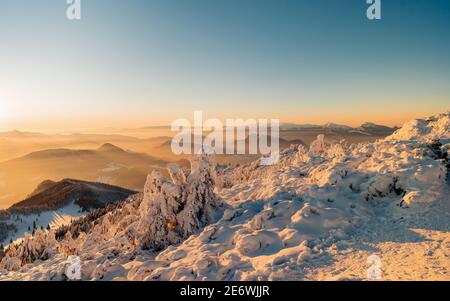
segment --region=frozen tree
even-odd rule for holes
[[[322,155],[325,151],[325,144],[324,140],[325,136],[323,135],[318,135],[316,140],[311,143],[310,148],[310,154],[315,155]]]
[[[170,179],[165,178],[158,170],[148,176],[144,191],[144,196],[140,208],[141,219],[138,228],[138,233],[143,233],[139,239],[139,243],[143,249],[161,250],[170,245],[179,243],[200,229],[213,221],[215,213],[220,206],[220,202],[214,193],[213,167],[208,155],[199,155],[191,159],[191,170],[189,174],[175,165],[170,165],[168,169]]]
[[[68,231],[65,235],[63,240],[57,243],[57,245],[58,253],[63,254],[67,256],[74,255],[79,255],[79,246],[75,240],[74,240],[70,231]],[[51,232],[49,235],[55,237],[55,234]]]
[[[0,265],[4,267],[8,270],[16,270],[26,264],[31,263],[37,260],[46,260],[57,253],[57,242],[53,233],[48,234],[41,230],[37,230],[34,236],[27,234],[24,237],[22,242],[18,245],[10,245],[6,251],[4,256],[1,261]]]
[[[142,236],[138,238],[140,246],[145,249],[150,249],[159,250],[171,244],[179,243],[179,235],[173,231],[176,221],[176,217],[182,207],[182,193],[180,188],[172,182],[167,179],[158,171],[154,171],[148,177],[144,189],[144,196],[140,206],[140,212],[141,216],[138,228],[138,233],[142,233]]]
[[[5,251],[5,253],[3,257],[0,262],[0,269],[3,268],[10,271],[17,270],[21,268],[22,264],[22,262],[18,255],[19,255],[18,251],[15,245],[14,244],[10,244],[8,248]]]
[[[193,158],[191,161],[191,173],[187,180],[187,185],[185,185],[185,193],[186,198],[184,202],[184,207],[178,216],[178,222],[181,230],[184,237],[187,237],[194,233],[199,229],[211,223],[215,218],[215,214],[221,205],[220,202],[214,193],[214,170],[209,157],[204,155]]]
[[[16,270],[29,263],[39,260],[45,260],[57,254],[67,256],[88,254],[100,244],[108,243],[111,247],[108,256],[115,256],[113,250],[123,250],[125,245],[130,250],[137,248],[155,251],[163,250],[170,245],[178,244],[207,225],[215,221],[220,212],[221,203],[214,193],[214,169],[209,157],[205,155],[200,155],[192,158],[190,171],[182,169],[175,165],[168,166],[168,178],[159,171],[155,171],[149,175],[144,188],[144,192],[138,202],[129,202],[110,210],[95,212],[80,220],[58,230],[43,230],[37,228],[34,235],[26,234],[22,242],[17,245],[12,245],[5,253],[0,266],[8,270]]]

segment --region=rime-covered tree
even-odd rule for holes
[[[310,154],[313,155],[322,155],[325,151],[326,148],[325,143],[325,136],[323,135],[318,135],[316,140],[313,141],[310,146]]]
[[[191,158],[191,170],[189,174],[175,165],[169,165],[170,179],[165,178],[159,171],[155,171],[148,177],[144,192],[144,197],[140,207],[141,219],[138,231],[144,234],[139,239],[141,247],[145,249],[161,250],[170,245],[179,243],[200,229],[213,221],[215,213],[221,204],[213,192],[214,186],[213,174],[214,170],[209,157],[205,154]]]
[[[5,252],[4,256],[1,260],[0,265],[4,267],[8,270],[16,270],[25,264],[33,262],[37,260],[46,260],[57,252],[57,242],[53,233],[48,234],[40,230],[37,230],[34,236],[26,234],[21,242],[17,245],[11,244]]]
[[[176,221],[176,217],[182,205],[182,194],[181,189],[172,182],[167,179],[158,171],[154,171],[147,179],[144,189],[144,196],[140,206],[140,211],[141,217],[138,229],[142,234],[139,239],[141,247],[145,249],[149,249],[160,250],[171,244],[179,243],[179,235],[173,231],[173,226]]]
[[[214,170],[210,160],[209,156],[203,155],[195,157],[191,160],[191,171],[184,189],[184,194],[186,197],[184,201],[184,207],[178,216],[178,220],[183,236],[187,237],[191,235],[201,228],[214,221],[216,211],[221,204],[214,192],[214,188],[215,184],[214,179]]]

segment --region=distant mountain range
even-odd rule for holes
[[[132,190],[140,190],[148,173],[154,169],[164,167],[170,162],[177,162],[184,166],[189,156],[176,156],[171,150],[171,137],[158,132],[157,136],[146,137],[144,133],[156,134],[151,130],[146,133],[144,129],[140,134],[142,138],[131,137],[119,134],[108,135],[102,134],[85,134],[51,135],[17,131],[0,133],[0,208],[5,208],[16,202],[24,199],[37,185],[46,180],[60,181],[67,178],[106,183],[126,188]],[[324,134],[327,143],[332,144],[344,140],[350,143],[361,143],[372,142],[392,134],[397,129],[371,123],[366,123],[357,127],[329,123],[324,125],[296,124],[282,124],[280,134],[280,148],[284,149],[292,144],[308,145],[316,139],[317,135]],[[215,159],[217,163],[232,164],[243,164],[256,160],[255,155],[218,155]],[[248,137],[245,144],[248,145]]]
[[[57,182],[66,179],[80,179],[86,181],[106,183],[126,188],[130,190],[137,190],[142,188],[148,173],[157,168],[165,167],[169,163],[146,154],[124,150],[112,144],[107,143],[96,149],[83,150],[63,149],[51,149],[34,152],[19,158],[0,163],[0,183],[1,191],[0,196],[1,206],[6,207],[25,198],[35,187],[44,181],[50,179]]]
[[[355,128],[350,126],[333,123],[327,123],[322,125],[312,124],[308,124],[286,123],[281,123],[282,127],[297,128],[335,128],[346,129],[350,129]],[[359,127],[377,127],[390,128],[388,127],[383,125],[379,125],[374,123],[367,122],[363,124]],[[164,126],[151,126],[140,128],[143,129],[170,129],[170,126],[166,125]]]
[[[353,127],[345,125],[337,124],[333,123],[329,123],[322,125],[306,124],[302,124],[284,123],[280,125],[281,130],[295,130],[322,129],[326,129],[340,131],[352,131],[356,130],[361,131],[367,131],[368,133],[376,131],[377,132],[383,131],[392,132],[398,129],[397,127],[390,127],[367,122],[358,127]]]

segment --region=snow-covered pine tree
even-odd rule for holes
[[[24,237],[22,242],[16,246],[13,244],[8,247],[3,258],[2,259],[0,265],[4,267],[8,270],[16,270],[26,264],[31,263],[37,260],[46,260],[57,252],[57,242],[53,233],[48,234],[38,228],[34,236],[27,233]]]
[[[215,218],[215,214],[221,205],[220,201],[214,193],[214,188],[215,184],[214,179],[214,169],[211,161],[211,157],[207,155],[200,155],[191,159],[191,172],[187,180],[187,184],[185,187],[185,194],[184,207],[178,216],[178,223],[184,239],[191,235],[201,228],[213,222]]]
[[[208,155],[199,155],[191,158],[191,170],[189,175],[175,164],[168,167],[170,179],[165,178],[159,171],[155,171],[148,177],[144,190],[144,197],[140,207],[141,218],[137,232],[142,234],[139,241],[140,246],[145,249],[160,250],[184,240],[201,228],[214,221],[215,213],[221,204],[214,193],[213,166]]]
[[[138,238],[140,246],[144,249],[161,250],[171,244],[178,243],[180,238],[178,234],[173,232],[173,227],[171,230],[171,224],[176,222],[176,217],[182,206],[182,195],[181,186],[175,185],[173,180],[169,181],[158,171],[154,171],[148,177],[144,189],[144,196],[140,206],[140,211],[141,217],[138,228],[138,232],[142,236]]]
[[[310,149],[309,153],[312,155],[318,155],[318,156],[322,155],[325,151],[326,148],[325,143],[325,137],[322,133],[321,135],[318,135],[316,140],[313,141],[310,145]]]

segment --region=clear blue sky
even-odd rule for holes
[[[82,21],[68,21],[65,14],[66,0],[1,0],[0,5],[0,106],[0,129],[27,129],[51,127],[67,128],[97,126],[136,126],[168,124],[175,118],[191,117],[194,110],[203,110],[208,117],[277,117],[290,122],[337,122],[351,124],[370,121],[397,125],[408,119],[450,109],[450,0],[382,0],[382,21],[368,21],[365,14],[367,5],[365,0],[126,0],[82,0]]]

